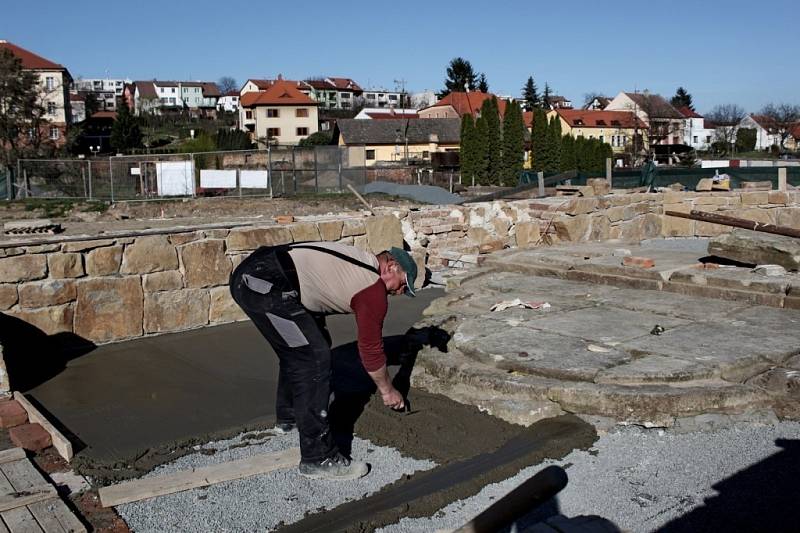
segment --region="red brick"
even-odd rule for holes
[[[7,400],[3,401],[0,401],[0,428],[10,428],[28,422],[28,417],[27,413],[21,405],[16,400]]]
[[[52,445],[51,436],[38,424],[24,424],[9,429],[9,436],[12,442],[17,446],[30,451],[40,451]]]
[[[483,254],[484,253],[489,253],[502,250],[504,247],[504,242],[501,240],[491,240],[480,245],[479,252]]]
[[[632,256],[627,256],[623,258],[623,266],[630,266],[642,268],[651,268],[655,266],[655,262],[652,258]]]
[[[294,222],[294,216],[290,215],[279,215],[274,218],[275,222],[279,224],[288,224]]]

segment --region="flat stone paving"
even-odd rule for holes
[[[621,266],[620,245],[607,243],[510,252],[492,257],[489,265],[454,282],[445,296],[426,309],[427,323],[439,324],[453,333],[446,353],[428,348],[421,353],[415,384],[478,406],[511,421],[526,423],[562,412],[608,417],[614,421],[652,426],[672,426],[677,420],[709,413],[725,416],[780,417],[797,418],[800,412],[793,407],[800,399],[799,310],[753,305],[747,297],[728,300],[668,292],[656,283],[667,281],[676,269],[697,269],[698,259],[704,255],[704,241],[654,241],[635,248],[631,253],[656,257],[656,266],[665,265],[661,271]],[[719,269],[736,273],[737,293],[759,283],[773,288],[796,274],[772,278],[756,275],[745,268]],[[510,309],[491,313],[492,304],[517,298],[531,302],[549,302],[550,309]],[[603,274],[593,282],[564,279],[580,270]],[[553,265],[554,257],[562,262],[563,271],[555,272],[542,266]],[[654,282],[642,288],[627,288],[643,280]]]

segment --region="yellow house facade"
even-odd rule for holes
[[[610,145],[615,154],[630,152],[631,146],[635,144],[638,149],[646,148],[647,136],[645,132],[647,126],[632,112],[620,111],[567,109],[559,109],[548,112],[548,120],[557,115],[561,123],[562,134],[568,134],[574,138],[583,137],[589,139],[597,139]]]

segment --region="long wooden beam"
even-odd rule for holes
[[[800,238],[800,229],[790,227],[764,223],[708,212],[693,210],[688,213],[666,210],[665,215],[728,226],[737,227],[755,231],[780,235],[797,238]]]

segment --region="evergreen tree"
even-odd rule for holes
[[[545,110],[541,108],[534,109],[531,141],[532,147],[532,169],[537,172],[544,170],[547,135],[547,119]]]
[[[576,170],[581,173],[587,172],[587,148],[588,140],[581,135],[574,140],[574,149],[576,161]]]
[[[484,73],[479,74],[478,83],[478,90],[482,92],[487,93],[489,92],[489,86]]]
[[[571,135],[567,134],[562,137],[561,144],[561,158],[560,171],[564,172],[577,169],[577,164],[575,148],[575,140]]]
[[[688,107],[690,110],[695,111],[695,109],[693,106],[692,98],[691,94],[686,91],[683,87],[679,87],[676,92],[676,94],[672,97],[671,102],[672,105],[677,108],[684,107]]]
[[[532,110],[540,106],[540,99],[536,85],[532,76],[529,76],[528,80],[523,88],[522,93],[525,109],[528,111]]]
[[[546,81],[544,91],[542,97],[542,107],[547,108],[545,109],[550,109],[550,98],[552,95],[552,91],[548,83]]]
[[[558,115],[554,113],[548,125],[548,137],[547,142],[548,150],[548,166],[545,172],[556,173],[560,170],[561,164],[561,122]]]
[[[132,115],[125,99],[120,99],[116,118],[113,124],[110,139],[110,143],[113,148],[119,152],[123,152],[135,148],[140,148],[142,145],[142,134],[139,127],[139,122],[138,118]]]
[[[475,124],[471,114],[465,113],[462,119],[461,127],[460,150],[460,165],[462,180],[466,183],[471,184],[476,175],[475,170],[475,134]]]
[[[487,155],[488,159],[487,168],[487,178],[490,184],[500,184],[503,168],[502,170],[501,149],[502,137],[497,99],[493,97],[484,100],[481,110],[481,118],[485,120],[487,131]]]
[[[523,121],[522,112],[519,106],[516,102],[510,102],[506,107],[506,111],[503,121],[502,166],[501,185],[507,185],[516,186],[518,177],[523,168],[524,134],[525,129]]]
[[[489,135],[487,121],[484,115],[482,114],[475,122],[474,148],[473,151],[474,156],[473,165],[476,184],[485,185],[489,184],[487,177],[489,166],[489,143],[488,139]]]
[[[447,77],[445,81],[445,88],[439,93],[439,97],[441,98],[452,92],[463,92],[467,90],[474,90],[476,87],[476,75],[470,62],[464,58],[456,57],[449,64],[446,71]]]

